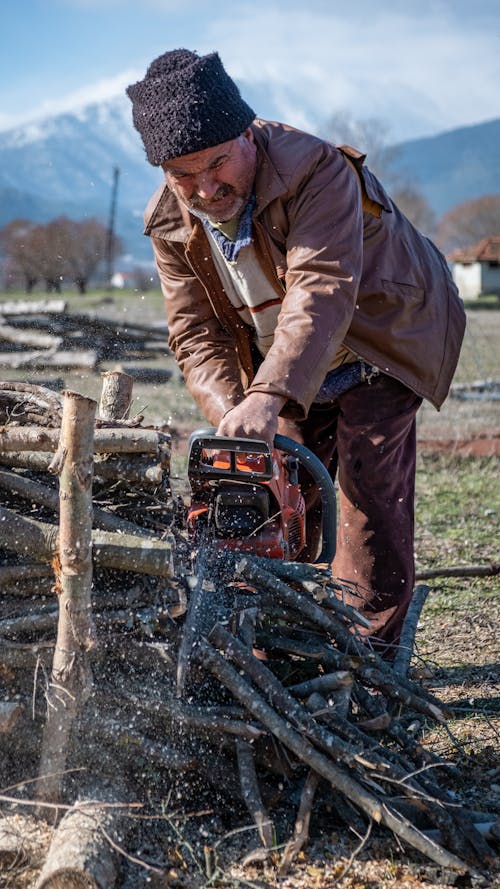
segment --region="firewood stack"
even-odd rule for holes
[[[0,302],[0,365],[5,368],[20,369],[56,368],[69,370],[79,368],[94,370],[104,361],[130,361],[163,356],[168,353],[166,324],[142,324],[136,321],[102,317],[102,312],[77,312],[69,310],[67,301],[62,299],[30,300],[16,300]]]
[[[442,867],[480,879],[494,856],[496,816],[469,812],[450,791],[458,771],[421,742],[414,726],[447,721],[447,707],[406,674],[413,641],[411,628],[396,667],[383,660],[356,632],[365,619],[343,597],[349,590],[324,567],[212,551],[193,553],[182,524],[183,510],[169,484],[170,438],[163,430],[142,425],[143,418],[127,419],[133,381],[126,373],[104,373],[100,407],[73,392],[56,393],[30,384],[0,383],[0,578],[2,590],[0,627],[0,731],[4,787],[27,781],[17,800],[35,798],[39,815],[59,823],[37,887],[89,885],[104,889],[115,884],[127,836],[138,827],[132,816],[179,780],[186,787],[213,784],[218,806],[233,807],[236,793],[249,813],[263,854],[273,856],[280,873],[288,871],[306,842],[314,799],[328,799],[331,819],[366,835],[374,824],[396,835],[408,851],[414,849]],[[299,802],[287,835],[275,821],[275,807],[299,792]]]

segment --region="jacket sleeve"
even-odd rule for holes
[[[282,413],[300,419],[304,418],[348,331],[355,308],[362,269],[363,243],[363,217],[360,185],[356,173],[349,167],[339,151],[323,143],[315,149],[316,157],[304,159],[300,166],[305,172],[290,186],[286,204],[288,227],[285,249],[287,270],[285,280],[286,290],[272,346],[247,392],[260,391],[284,396],[289,400]]]
[[[204,289],[189,266],[172,245],[158,238],[152,238],[153,249],[165,302],[170,344],[190,392],[210,424],[217,426],[223,415],[243,399],[244,395],[240,366],[233,338],[222,326],[214,313]]]

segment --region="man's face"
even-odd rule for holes
[[[167,161],[162,165],[168,186],[182,203],[193,213],[217,223],[225,222],[240,214],[249,199],[252,190],[256,167],[256,150],[252,131],[248,128],[242,135],[235,139],[207,149]]]

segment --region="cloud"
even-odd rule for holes
[[[435,131],[499,115],[498,85],[500,78],[500,28],[497,17],[490,17],[490,7],[487,2],[463,19],[460,1],[454,5],[440,2],[386,3],[381,9],[362,1],[357,4],[327,11],[326,5],[312,4],[316,11],[303,7],[292,9],[286,17],[275,7],[257,5],[223,21],[211,21],[204,40],[207,49],[218,48],[230,73],[241,81],[267,84],[274,97],[288,90],[303,107],[315,107],[326,118],[339,109],[348,108],[357,116],[390,118],[405,139],[420,121],[420,131]],[[249,34],[258,35],[258,39],[249,40]]]
[[[140,11],[152,27],[142,34],[137,28],[136,48],[124,58],[141,67],[100,79],[73,92],[59,95],[21,113],[0,113],[0,130],[120,95],[127,84],[141,78],[155,51],[151,49],[151,28],[159,41],[165,29],[166,46],[185,45],[202,53],[218,50],[228,71],[249,95],[258,114],[271,114],[299,127],[310,128],[346,109],[357,119],[377,118],[386,123],[391,139],[404,140],[500,116],[498,89],[500,81],[500,26],[496,9],[498,0],[477,0],[472,7],[469,0],[385,0],[379,5],[370,0],[359,0],[353,5],[325,0],[251,0],[222,0],[210,7],[202,0],[145,0]],[[127,18],[132,7],[137,12],[136,0],[57,0],[59,8],[87,10],[97,28],[101,11],[120,7],[114,50],[120,44],[120,35],[131,32],[133,18]],[[96,72],[103,59],[97,54],[93,64]],[[103,56],[107,72],[113,54]]]

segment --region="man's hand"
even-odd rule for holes
[[[285,397],[257,392],[245,396],[244,400],[226,414],[221,421],[217,430],[217,436],[250,438],[267,441],[272,447],[278,426],[278,415],[286,400]]]

